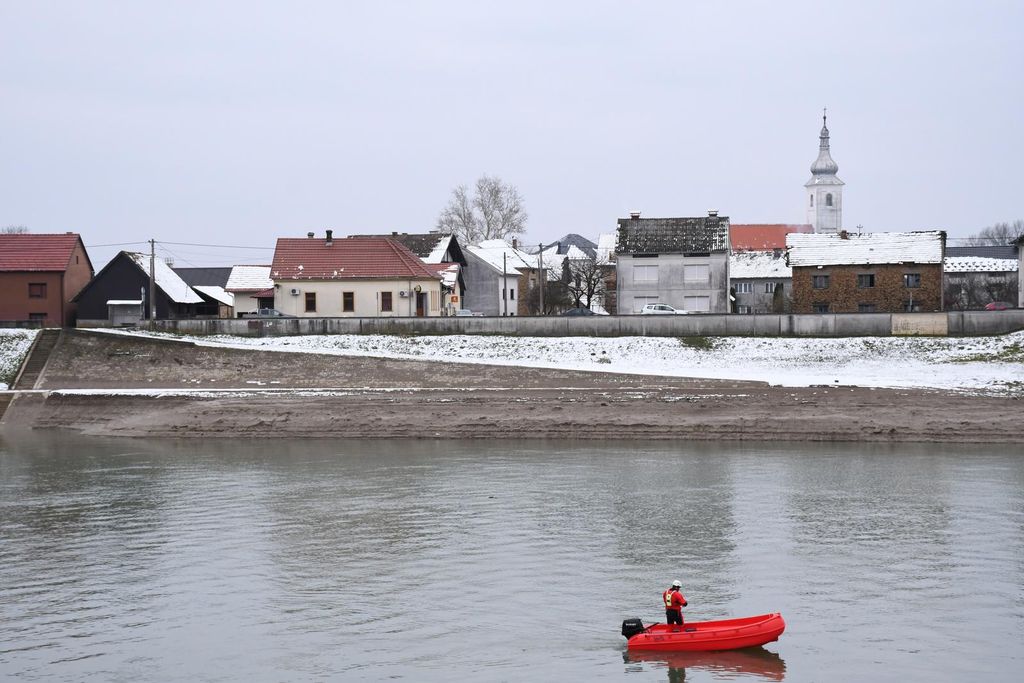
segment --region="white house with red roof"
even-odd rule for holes
[[[328,230],[325,237],[278,238],[270,273],[275,292],[275,307],[284,314],[302,317],[394,317],[439,316],[442,310],[442,278],[436,266],[426,264],[399,241],[388,237],[357,237],[333,238],[333,231]]]
[[[72,300],[93,276],[92,265],[79,234],[69,232],[61,234],[0,234],[0,320],[15,321],[34,321],[55,326],[74,326],[76,306]]]
[[[223,289],[234,296],[234,314],[240,318],[243,314],[254,314],[261,308],[272,308],[274,304],[274,283],[270,276],[271,265],[234,265]]]

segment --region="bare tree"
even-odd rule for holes
[[[993,273],[964,273],[947,275],[944,297],[947,307],[952,310],[962,310],[981,309],[987,304],[995,301],[1016,302],[1018,295],[1018,285],[1016,273],[997,274]]]
[[[1014,243],[1024,235],[1024,220],[1018,219],[1011,223],[1003,222],[986,227],[974,235],[965,239],[965,245],[972,246],[1005,245]]]
[[[466,244],[474,244],[491,239],[509,239],[524,233],[528,216],[524,209],[522,197],[514,186],[505,183],[498,177],[485,175],[476,181],[472,197],[466,185],[456,187],[448,204],[442,211],[437,222],[437,227],[440,231],[453,233]]]
[[[21,225],[7,225],[0,229],[0,234],[26,234],[30,232],[27,226]]]
[[[575,307],[583,307],[588,308],[604,294],[605,288],[605,271],[594,259],[567,259],[563,260],[563,279]]]

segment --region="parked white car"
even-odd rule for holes
[[[668,305],[659,303],[645,305],[641,311],[641,315],[662,315],[685,314],[690,314],[691,311],[676,309]]]

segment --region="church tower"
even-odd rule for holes
[[[823,113],[823,125],[819,137],[820,141],[818,157],[811,166],[812,177],[805,185],[807,192],[806,204],[807,210],[807,222],[812,225],[816,233],[835,233],[842,229],[842,188],[844,184],[836,175],[839,167],[830,155],[829,138],[826,116]]]

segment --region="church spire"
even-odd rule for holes
[[[813,175],[835,175],[838,171],[838,166],[834,160],[830,156],[829,131],[827,127],[827,108],[823,112],[823,126],[820,133],[819,155],[810,168]]]

